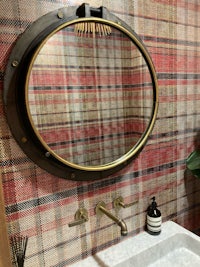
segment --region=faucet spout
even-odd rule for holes
[[[127,226],[125,222],[123,221],[125,220],[120,220],[119,223],[116,223],[120,226],[121,230],[121,234],[122,236],[126,236],[128,233]]]
[[[125,222],[112,214],[112,213],[107,210],[106,207],[105,203],[102,201],[98,203],[96,207],[96,212],[97,214],[101,214],[102,213],[106,215],[118,225],[121,229],[121,234],[122,236],[126,236],[128,233],[127,226]]]

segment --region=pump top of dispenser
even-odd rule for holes
[[[155,217],[153,218],[159,217],[161,216],[161,212],[157,209],[157,204],[155,200],[155,196],[151,198],[152,200],[152,202],[148,209],[148,215],[151,217]]]

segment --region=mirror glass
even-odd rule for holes
[[[46,41],[37,54],[32,63],[27,80],[26,104],[34,130],[49,152],[63,161],[70,162],[82,166],[96,166],[108,164],[119,159],[134,147],[146,130],[151,120],[153,105],[153,88],[152,79],[147,65],[139,49],[127,35],[118,29],[99,23],[86,22],[68,26],[56,32]]]

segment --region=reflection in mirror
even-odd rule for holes
[[[32,65],[30,73],[29,71],[26,101],[29,115],[36,133],[47,149],[61,160],[84,166],[95,166],[108,164],[118,159],[132,149],[142,136],[151,120],[153,105],[153,88],[151,76],[146,63],[140,51],[127,35],[113,27],[106,28],[100,23],[90,32],[85,25],[83,31],[77,31],[77,26],[71,25],[60,30],[52,35],[46,42],[40,50]]]

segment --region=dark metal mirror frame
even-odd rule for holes
[[[22,149],[27,155],[31,159],[39,166],[52,174],[63,178],[80,181],[83,180],[93,180],[105,177],[119,170],[128,164],[143,148],[153,128],[156,118],[158,107],[158,89],[156,73],[150,55],[142,42],[136,33],[125,23],[120,19],[108,11],[105,7],[93,8],[86,4],[84,4],[79,7],[66,7],[46,14],[30,25],[30,27],[21,35],[12,51],[8,63],[4,83],[4,101],[7,118],[11,131],[13,135]],[[133,148],[124,155],[118,159],[105,165],[93,166],[79,166],[75,164],[60,160],[38,137],[37,132],[31,122],[29,113],[27,107],[26,99],[27,83],[27,76],[30,71],[30,67],[40,47],[44,44],[47,39],[60,29],[78,22],[86,22],[84,21],[99,22],[112,26],[126,34],[130,39],[138,48],[143,56],[149,69],[153,85],[153,103],[151,119],[145,131],[142,136]]]

